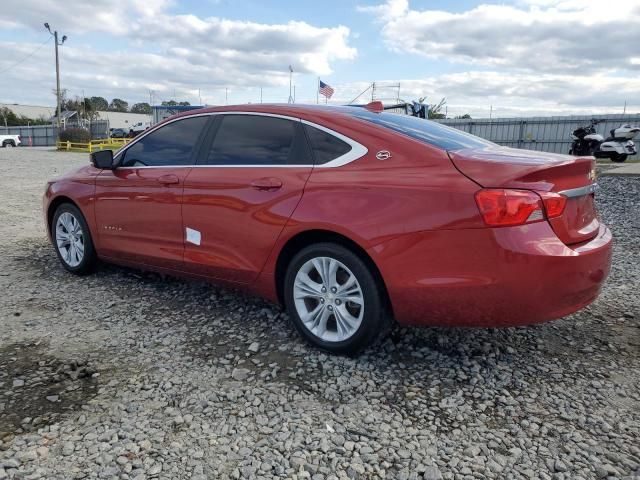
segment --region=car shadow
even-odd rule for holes
[[[532,410],[521,402],[528,390],[542,389],[563,395],[566,375],[584,376],[599,365],[601,349],[606,349],[599,322],[591,307],[566,319],[537,326],[499,329],[449,328],[395,328],[385,340],[353,358],[328,354],[305,344],[296,333],[280,307],[243,293],[205,283],[171,277],[102,263],[93,275],[81,279],[64,271],[50,246],[41,241],[29,244],[15,260],[20,266],[38,273],[50,289],[58,283],[83,282],[86,288],[98,287],[109,294],[106,308],[124,312],[135,306],[137,315],[128,319],[140,326],[170,331],[179,341],[175,352],[194,367],[215,365],[229,372],[229,382],[240,381],[298,391],[331,405],[356,403],[363,398],[374,398],[384,406],[398,411],[420,425],[432,425],[435,418],[424,418],[425,411],[433,412],[441,428],[457,428],[462,415],[497,426],[531,414]],[[554,405],[550,403],[537,408],[553,412]],[[256,353],[247,349],[253,342],[258,344]]]

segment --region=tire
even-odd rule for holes
[[[614,153],[611,157],[612,162],[621,163],[626,161],[628,155],[626,154],[622,154]]]
[[[304,248],[293,257],[288,266],[284,282],[284,299],[288,314],[294,326],[305,340],[316,347],[333,353],[354,355],[373,343],[389,331],[391,324],[385,289],[369,266],[356,254],[344,246],[332,243],[318,243]],[[334,267],[335,275],[327,274]],[[324,277],[329,277],[329,281],[323,281]],[[320,270],[327,272],[321,276]],[[346,289],[341,293],[340,288]]]
[[[88,226],[82,213],[76,206],[69,203],[64,203],[57,208],[54,214],[50,228],[53,246],[60,261],[65,269],[77,275],[85,275],[91,272],[95,266],[97,258],[94,246]],[[63,235],[68,235],[69,231],[73,232],[68,242]],[[82,245],[83,251],[81,255],[78,249],[78,245]]]
[[[6,141],[3,143],[3,147],[6,148],[11,148],[15,147],[14,142],[12,141]]]

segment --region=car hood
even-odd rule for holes
[[[84,181],[90,178],[94,178],[98,175],[101,170],[94,167],[90,163],[70,170],[64,173],[50,179],[47,183],[56,183],[62,181]]]

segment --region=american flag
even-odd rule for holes
[[[319,83],[319,93],[326,97],[327,99],[331,98],[335,91],[332,87],[320,80]]]

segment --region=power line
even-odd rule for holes
[[[19,65],[30,58],[42,48],[45,44],[51,40],[51,37],[48,37],[45,41],[38,45],[31,53],[24,57],[22,59],[6,68],[4,70],[0,70],[0,74],[5,72]]]

